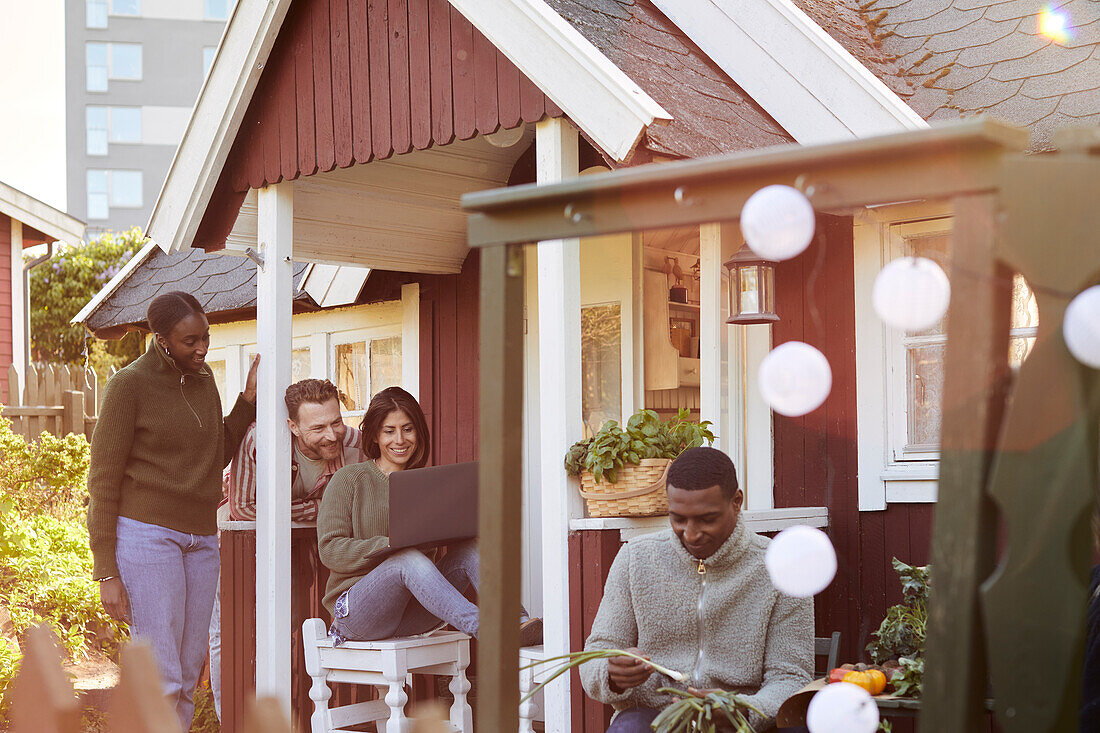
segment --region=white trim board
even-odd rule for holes
[[[650,123],[668,121],[672,117],[542,0],[450,0],[455,7],[607,153],[619,160],[627,159]],[[190,247],[292,0],[240,0],[233,10],[216,55],[152,213],[146,233],[168,253]]]
[[[828,526],[828,507],[793,507],[767,510],[742,510],[741,515],[750,531],[757,533],[778,531],[794,525],[804,525],[823,528]],[[570,531],[619,529],[621,540],[625,542],[634,537],[666,529],[670,526],[668,515],[651,517],[622,517],[574,519],[570,521]]]
[[[59,241],[74,245],[80,245],[85,232],[85,223],[19,190],[0,182],[0,212],[23,224]]]
[[[927,123],[839,44],[789,0],[755,0],[735,3],[731,0],[654,0],[654,4],[801,144],[815,144],[924,128]]]

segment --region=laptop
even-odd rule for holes
[[[388,554],[410,547],[440,545],[476,537],[478,533],[478,462],[463,463],[397,471],[390,474],[389,499],[389,547],[375,554]]]

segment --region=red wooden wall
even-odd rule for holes
[[[13,293],[11,271],[11,219],[5,215],[0,215],[0,402],[6,402],[8,397],[8,369],[13,359],[13,342],[12,305]]]
[[[777,312],[782,319],[773,327],[773,344],[800,339],[820,349],[831,363],[833,378],[832,392],[822,407],[799,419],[774,415],[775,497],[776,507],[828,506],[830,523],[828,532],[838,553],[838,574],[832,585],[815,599],[817,636],[825,636],[837,629],[842,632],[841,656],[848,661],[860,658],[872,632],[878,628],[888,606],[901,601],[901,589],[891,564],[893,556],[912,564],[927,564],[929,557],[933,504],[890,505],[886,511],[858,512],[855,356],[854,268],[851,218],[820,216],[818,224],[819,236],[805,253],[776,267]]]
[[[561,116],[561,111],[446,0],[295,0],[287,14],[199,228],[194,245],[208,250],[222,247],[248,189],[439,145],[550,116]]]

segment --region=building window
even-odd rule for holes
[[[334,382],[338,390],[342,408],[345,413],[363,414],[372,396],[386,387],[402,384],[401,336],[397,335],[359,336],[354,334],[335,334],[334,356],[333,361],[335,371]]]
[[[110,170],[88,169],[87,174],[87,215],[89,219],[108,219],[110,207],[129,208],[141,208],[143,204],[143,175],[141,171],[123,170]]]
[[[90,42],[86,44],[86,85],[87,91],[103,92],[108,90],[108,80],[142,80],[142,45],[131,43],[112,43]]]
[[[940,323],[924,331],[909,333],[888,332],[888,404],[891,413],[889,423],[891,456],[894,462],[938,460],[941,434],[944,358],[947,336],[946,316]],[[950,274],[951,219],[942,219],[922,222],[896,224],[890,227],[890,259],[899,256],[919,256],[934,260]],[[1023,278],[1016,275],[1013,285],[1013,299],[1008,360],[1017,369],[1033,347],[1038,325],[1038,312],[1034,295]]]
[[[87,154],[96,156],[107,155],[108,151],[108,108],[100,106],[87,106],[86,111],[86,118]]]
[[[109,178],[108,171],[102,170],[89,169],[86,174],[87,186],[87,219],[92,220],[100,220],[107,219],[109,215]]]
[[[203,74],[204,78],[208,75],[216,54],[217,47],[211,46],[207,46],[202,48],[203,56]]]
[[[140,16],[140,0],[110,0],[110,12],[112,15],[133,16]]]
[[[621,307],[619,303],[581,307],[581,316],[582,414],[585,436],[590,438],[608,420],[622,421]]]
[[[216,20],[223,21],[227,19],[230,6],[230,0],[204,0],[204,17],[208,20]]]
[[[107,0],[86,0],[86,28],[99,29],[107,28],[108,23]]]
[[[86,90],[96,92],[107,91],[108,85],[108,44],[104,43],[88,42],[86,46]]]
[[[113,80],[142,80],[142,45],[135,43],[110,43],[109,48],[109,77]]]
[[[109,112],[109,143],[140,143],[142,139],[142,118],[141,107],[110,107]]]

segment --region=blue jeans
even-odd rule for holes
[[[478,608],[461,594],[470,586],[479,587],[479,562],[477,540],[469,540],[452,546],[437,565],[420,550],[409,549],[398,552],[384,560],[337,599],[332,630],[339,637],[350,640],[374,640],[397,636],[406,636],[426,632],[442,620],[476,638],[478,630]]]
[[[219,555],[216,535],[193,535],[119,516],[117,524],[116,559],[122,581],[129,599],[132,636],[150,643],[161,676],[164,692],[173,706],[184,731],[190,727],[194,709],[193,693],[207,653],[208,631],[219,575]]]

